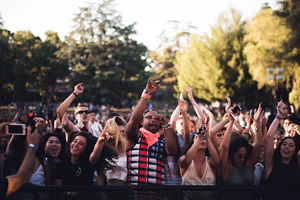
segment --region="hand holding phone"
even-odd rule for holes
[[[13,135],[25,135],[26,133],[26,126],[25,124],[21,124],[11,123],[7,125],[6,126],[6,134]]]

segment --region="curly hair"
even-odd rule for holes
[[[251,155],[253,148],[244,137],[240,136],[236,136],[238,137],[233,137],[230,142],[228,153],[228,159],[232,161],[233,161],[233,157],[236,152],[242,147],[246,148],[247,152],[247,157],[249,157]],[[246,160],[245,161],[246,163]]]

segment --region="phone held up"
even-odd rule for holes
[[[30,126],[31,128],[31,132],[32,134],[35,130],[35,125],[36,123],[34,119],[36,116],[36,115],[33,111],[29,111],[28,114],[28,119],[27,126]]]
[[[26,133],[26,126],[25,124],[21,124],[11,123],[7,125],[6,128],[6,134],[13,135],[25,135]]]
[[[195,134],[205,137],[206,135],[206,129],[205,125],[202,124],[199,129],[197,133]]]
[[[235,105],[232,110],[232,117],[235,119],[237,119],[237,116],[241,110],[241,107],[239,105]]]

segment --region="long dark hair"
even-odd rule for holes
[[[61,145],[61,151],[59,155],[58,156],[59,159],[62,159],[65,154],[66,146],[66,142],[65,135],[62,133],[55,132],[53,133],[47,133],[42,137],[37,151],[37,155],[39,158],[43,158],[47,156],[46,154],[45,156],[45,147],[47,142],[49,138],[53,136],[57,138],[60,141]]]
[[[75,133],[71,133],[68,144],[68,147],[66,152],[68,157],[70,157],[70,146],[74,139],[78,136],[82,136],[86,138],[87,143],[85,148],[80,157],[80,162],[89,162],[89,157],[92,152],[97,141],[97,138],[93,136],[88,132],[73,132]],[[96,168],[99,169],[104,172],[111,169],[115,166],[115,161],[118,157],[118,156],[115,150],[110,146],[105,143],[104,144],[104,145],[99,158],[96,164]]]
[[[294,141],[295,145],[295,151],[289,164],[289,166],[291,166],[297,176],[298,177],[290,177],[290,181],[293,182],[297,180],[294,180],[300,177],[300,173],[298,167],[298,156],[297,152],[299,151],[299,146],[297,142],[294,137],[285,137],[278,145],[278,146],[275,150],[273,156],[273,169],[274,171],[279,170],[282,166],[281,160],[281,156],[280,152],[282,145],[286,139],[291,139]]]
[[[230,142],[228,154],[228,159],[232,161],[233,163],[233,157],[236,152],[242,147],[246,148],[247,152],[247,157],[249,158],[250,154],[251,155],[253,148],[244,137],[240,136],[236,136],[238,137],[233,137]],[[247,161],[246,159],[245,162]]]

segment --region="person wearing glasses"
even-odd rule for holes
[[[77,121],[77,124],[75,125],[69,120],[66,114],[66,112],[68,108],[72,103],[77,96],[83,93],[84,90],[83,83],[80,83],[74,86],[74,90],[60,105],[57,109],[57,115],[61,123],[62,129],[63,127],[67,134],[67,141],[69,136],[72,132],[84,131],[82,132],[88,132],[95,136],[100,134],[93,129],[91,129],[89,121],[90,119],[90,112],[88,106],[84,104],[79,103],[75,109],[74,113]]]
[[[252,145],[243,137],[239,135],[232,137],[232,130],[235,119],[232,116],[232,108],[225,108],[229,119],[223,140],[220,147],[220,172],[222,181],[224,185],[242,186],[249,185],[254,185],[254,173],[255,165],[258,161],[261,150],[262,144],[262,126],[263,112],[260,104],[257,110],[254,114],[254,120],[253,127],[255,131],[254,137],[256,142]],[[250,193],[244,192],[232,192],[230,193],[223,193],[222,197],[225,199],[252,199],[253,197]]]
[[[160,86],[159,81],[154,81],[149,79],[140,99],[134,109],[125,130],[126,139],[127,167],[128,171],[127,178],[129,184],[132,185],[159,184],[165,184],[165,168],[167,155],[173,155],[177,153],[176,138],[175,131],[171,130],[170,125],[167,119],[153,110],[145,112],[146,106],[151,97],[151,95],[157,91]],[[164,137],[161,137],[159,131],[162,127],[164,130]]]

